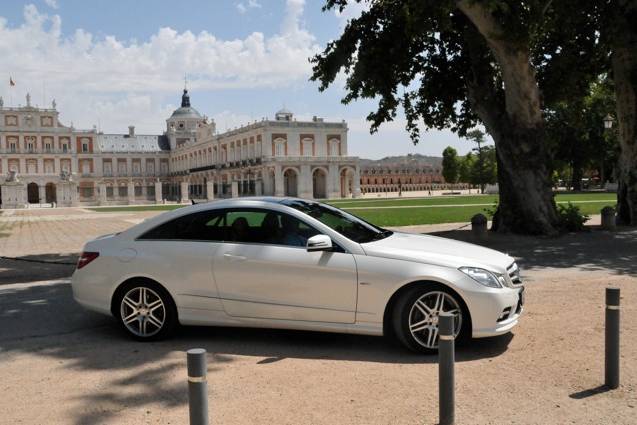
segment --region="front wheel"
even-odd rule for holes
[[[470,333],[469,318],[457,295],[446,288],[441,286],[434,287],[415,287],[403,294],[398,300],[393,311],[393,326],[396,337],[404,346],[413,351],[425,353],[433,353],[437,351],[439,336],[438,320],[442,312],[454,314],[454,336],[458,339],[464,338]]]
[[[140,282],[129,284],[120,291],[118,314],[119,321],[127,332],[136,339],[142,341],[150,341],[163,339],[173,331],[177,323],[177,313],[172,299],[165,289],[159,285],[152,282]]]

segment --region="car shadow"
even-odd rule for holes
[[[256,365],[267,367],[271,364],[291,359],[373,362],[391,364],[435,364],[438,356],[411,353],[381,337],[283,330],[217,327],[181,327],[171,339],[156,342],[142,343],[134,341],[124,333],[114,319],[86,311],[74,302],[69,281],[0,287],[0,363],[10,359],[21,353],[55,359],[55,368],[65,368],[80,373],[100,371],[108,372],[100,388],[86,393],[77,400],[82,407],[72,412],[77,424],[109,422],[123,409],[149,405],[159,402],[168,407],[187,404],[186,380],[175,383],[174,375],[182,370],[185,375],[185,351],[194,347],[207,349],[210,375],[238,357],[253,357]],[[500,337],[472,341],[469,345],[457,347],[457,361],[462,362],[498,356],[506,351],[514,335],[509,334]],[[98,415],[90,406],[102,406]]]
[[[78,256],[74,254],[46,254],[42,255],[32,255],[13,257],[9,255],[5,256],[0,256],[0,285],[16,283],[27,283],[55,279],[67,278],[73,273]]]
[[[455,230],[429,233],[433,235],[473,243],[505,252],[516,258],[523,271],[527,270],[551,268],[574,268],[583,271],[608,271],[614,274],[637,276],[637,262],[634,258],[637,254],[637,227],[621,227],[615,232],[603,231],[599,227],[591,226],[588,231],[563,234],[556,237],[535,237],[489,232],[485,239],[476,239],[470,230]]]

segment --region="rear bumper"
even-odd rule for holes
[[[71,278],[71,284],[74,300],[84,308],[89,310],[108,315],[111,315],[110,306],[110,302],[104,302],[104,300],[110,300],[110,298],[105,290],[98,285],[92,284],[85,279],[81,279],[79,275],[82,274],[76,271]]]

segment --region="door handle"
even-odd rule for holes
[[[245,261],[247,257],[235,255],[227,253],[223,254],[224,258],[230,261]]]

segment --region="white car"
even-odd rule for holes
[[[116,317],[126,331],[139,340],[156,340],[167,336],[180,324],[281,328],[374,335],[393,335],[409,349],[424,352],[436,351],[438,343],[438,316],[442,311],[455,314],[455,333],[458,338],[487,337],[509,332],[517,323],[523,308],[523,288],[515,260],[506,254],[475,245],[437,237],[394,232],[377,227],[332,206],[308,200],[289,198],[260,197],[224,200],[180,208],[157,216],[120,233],[101,237],[87,243],[72,278],[73,297],[86,308]]]

